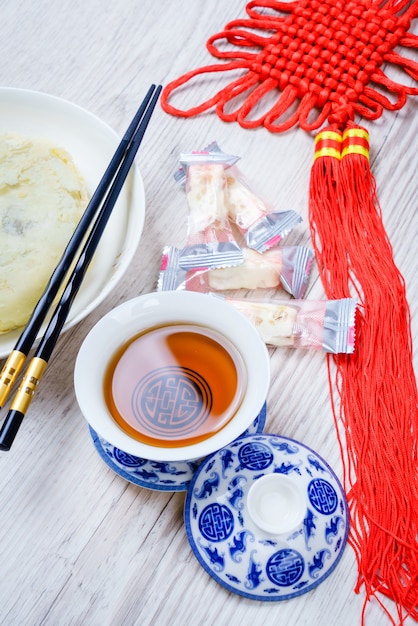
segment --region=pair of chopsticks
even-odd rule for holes
[[[9,411],[0,430],[0,450],[6,451],[10,449],[31,402],[71,308],[122,188],[143,138],[162,88],[152,85],[131,122],[94,193],[44,291],[33,311],[27,324],[9,356],[0,375],[0,408],[3,406],[13,386],[36,339],[48,312],[83,241],[85,242],[43,336],[29,364],[11,404]],[[86,240],[86,234],[90,230]]]

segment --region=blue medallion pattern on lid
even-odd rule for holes
[[[274,553],[269,559],[266,565],[266,573],[271,582],[283,587],[288,587],[293,585],[300,579],[304,572],[305,566],[305,561],[300,553],[293,549],[285,548]]]
[[[277,435],[261,434],[249,434],[234,441],[228,446],[206,458],[197,469],[188,489],[184,511],[186,531],[190,545],[198,561],[212,578],[228,590],[248,598],[260,601],[279,601],[294,598],[313,589],[330,575],[340,560],[347,541],[349,521],[346,498],[340,482],[325,460],[304,444]],[[247,506],[247,495],[254,482],[270,474],[281,474],[302,495],[306,508],[302,521],[289,531],[278,534],[263,531],[250,516]]]
[[[239,450],[238,457],[242,468],[247,468],[251,470],[266,470],[272,463],[274,457],[269,447],[257,441],[244,444]]]
[[[215,502],[205,507],[199,518],[199,529],[203,537],[209,541],[218,542],[229,538],[234,528],[234,518],[230,509],[226,506]]]
[[[318,478],[311,481],[308,486],[308,497],[313,507],[320,513],[327,515],[331,515],[337,509],[338,501],[337,493],[331,484],[327,481],[321,478]]]

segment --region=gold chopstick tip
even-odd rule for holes
[[[26,355],[18,350],[13,350],[9,355],[0,374],[0,407],[3,406],[19,374],[26,359]]]
[[[39,357],[33,357],[20,384],[9,410],[15,410],[25,414],[31,402],[48,363],[43,359]]]

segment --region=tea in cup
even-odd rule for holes
[[[75,387],[78,403],[87,422],[99,435],[118,448],[133,455],[158,461],[190,460],[204,457],[226,445],[241,435],[250,425],[263,407],[269,387],[270,371],[268,352],[257,331],[244,316],[217,297],[193,292],[168,291],[147,294],[126,302],[108,313],[93,327],[80,348],[75,367]]]

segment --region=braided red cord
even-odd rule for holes
[[[250,128],[263,125],[272,132],[281,132],[297,125],[308,131],[317,129],[327,120],[342,127],[357,114],[369,120],[377,119],[385,109],[398,110],[403,106],[408,95],[418,95],[418,86],[413,87],[395,82],[385,75],[382,66],[388,63],[398,66],[406,76],[418,81],[418,62],[409,59],[394,51],[395,47],[418,48],[418,38],[408,32],[411,22],[418,14],[418,3],[405,0],[380,2],[373,0],[300,0],[293,2],[279,2],[275,0],[249,1],[246,8],[248,17],[229,22],[222,31],[210,37],[207,43],[208,52],[223,62],[195,69],[169,83],[162,92],[161,105],[165,111],[176,116],[191,117],[213,108],[221,119],[228,122],[236,121],[243,127]],[[200,104],[186,109],[175,108],[169,101],[176,90],[203,75],[215,73],[227,73],[238,70],[239,75],[233,82]],[[256,109],[274,95],[277,101],[266,111],[257,116]],[[296,103],[298,108],[291,113]]]

